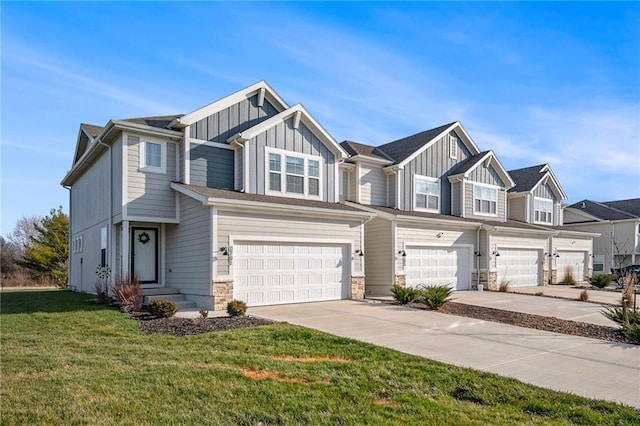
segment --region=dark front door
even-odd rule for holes
[[[140,283],[158,283],[158,229],[154,228],[132,228],[131,257],[131,271],[132,275],[137,277]]]

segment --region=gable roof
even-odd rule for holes
[[[94,138],[102,131],[103,127],[101,126],[94,125],[83,123],[81,123],[81,128],[85,130],[88,134],[90,137]]]
[[[509,174],[502,165],[493,152],[494,151],[488,150],[477,154],[469,158],[458,167],[452,175],[447,178],[451,181],[455,181],[457,178],[464,177],[469,177],[472,171],[476,169],[480,165],[484,163],[488,166],[491,165],[498,174],[504,183],[506,188],[513,187],[514,183]]]
[[[639,218],[638,210],[640,210],[640,199],[635,199],[615,201],[604,203],[597,202],[592,200],[585,199],[569,206],[568,208],[574,209],[580,213],[588,215],[598,220],[605,221],[625,220]],[[633,211],[624,211],[612,206],[624,207]]]
[[[388,143],[380,146],[377,148],[398,163],[401,163],[434,139],[458,122],[453,122],[403,138]]]
[[[280,112],[290,107],[271,87],[266,81],[263,80],[198,109],[187,114],[177,118],[167,125],[168,128],[183,128],[196,122],[217,112],[258,94],[259,99],[266,99]]]
[[[352,156],[363,155],[361,156],[375,157],[387,160],[391,159],[387,155],[378,148],[373,146],[352,141],[346,140],[340,143],[340,144],[347,153]]]
[[[515,183],[515,186],[508,191],[512,194],[531,192],[542,183],[551,183],[551,185],[560,199],[566,199],[567,196],[553,172],[548,164],[542,164],[514,170],[508,172]]]
[[[302,121],[329,149],[343,159],[348,157],[347,153],[341,146],[307,111],[302,104],[297,104],[292,107],[285,110],[274,116],[228,138],[227,140],[230,144],[237,143],[241,144],[294,116],[294,128],[297,128],[297,122]]]
[[[123,119],[119,121],[124,121],[139,124],[146,125],[150,127],[154,127],[163,129],[167,129],[170,123],[179,118],[184,116],[184,114],[175,114],[175,115],[144,117],[133,118]]]

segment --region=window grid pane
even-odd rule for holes
[[[315,160],[308,160],[308,175],[311,177],[320,177],[319,162]]]
[[[287,192],[302,194],[304,194],[304,178],[297,176],[287,175],[286,179],[287,183]]]
[[[439,184],[437,181],[433,182],[422,179],[416,179],[416,192],[415,196],[416,200],[416,207],[421,208],[434,210],[438,210],[439,206]]]
[[[292,157],[286,156],[286,169],[287,173],[299,175],[304,176],[304,158]]]
[[[281,176],[279,173],[275,173],[271,172],[269,176],[269,189],[273,191],[281,191]]]
[[[278,154],[269,153],[269,170],[272,171],[281,171],[281,156]]]
[[[497,189],[488,187],[478,186],[474,186],[474,203],[475,211],[481,213],[492,214],[496,214],[497,208]]]
[[[145,165],[149,167],[156,167],[161,168],[161,145],[156,143],[146,142],[145,145]]]
[[[315,196],[319,195],[319,179],[311,178],[309,180],[309,195],[315,195]]]

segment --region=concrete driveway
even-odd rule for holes
[[[433,312],[363,301],[342,300],[338,301],[249,308],[249,314],[312,328],[332,334],[362,341],[443,362],[495,373],[547,388],[573,393],[591,398],[603,399],[640,407],[640,347],[529,329]]]

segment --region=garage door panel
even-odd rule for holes
[[[556,259],[556,263],[558,280],[562,280],[566,272],[567,268],[571,268],[576,281],[584,281],[586,258],[587,253],[583,251],[558,251],[558,257]]]
[[[238,242],[234,250],[234,297],[245,301],[251,306],[312,301],[335,300],[348,297],[349,267],[349,251],[345,246],[326,244],[280,243],[258,242]]]
[[[520,249],[498,248],[499,255],[497,259],[498,284],[508,281],[511,287],[532,286],[539,285],[541,281],[540,278],[541,268],[541,251],[533,249]]]
[[[406,249],[407,261],[406,267],[407,279],[407,285],[411,287],[415,287],[419,285],[448,285],[457,289],[468,289],[470,286],[470,268],[468,250],[467,248],[437,248],[418,247]]]

